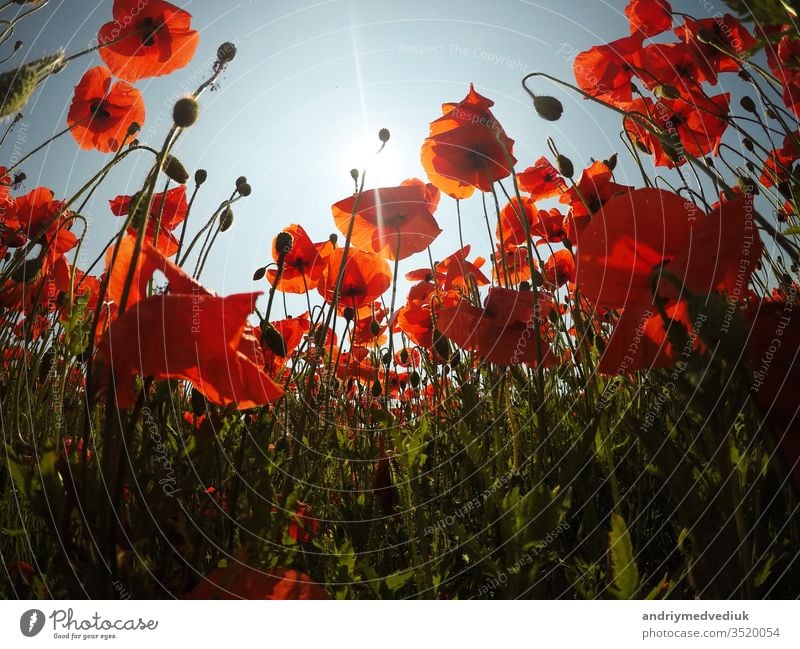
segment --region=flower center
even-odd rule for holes
[[[89,106],[92,117],[102,119],[106,119],[110,117],[110,113],[105,107],[104,99],[97,99],[92,101]]]
[[[151,46],[155,45],[155,36],[162,26],[162,22],[158,22],[152,17],[147,17],[142,22],[140,26],[142,33],[142,44],[146,46]]]

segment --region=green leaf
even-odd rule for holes
[[[639,574],[634,558],[632,544],[625,520],[621,515],[614,513],[611,517],[610,548],[611,556],[611,563],[614,585],[612,591],[619,599],[632,599],[637,591],[639,583]]]
[[[785,235],[791,235],[795,236],[800,235],[800,226],[793,226],[783,231],[784,236]]]
[[[404,586],[414,575],[413,570],[405,570],[407,571],[392,574],[386,577],[385,582],[388,589],[393,593],[394,593]]]

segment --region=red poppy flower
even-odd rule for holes
[[[416,178],[402,181],[400,186],[369,190],[357,196],[351,196],[332,205],[333,216],[339,230],[346,235],[350,227],[351,218],[355,219],[353,224],[351,243],[358,248],[379,254],[388,259],[404,259],[415,253],[424,251],[442,232],[433,216],[439,202],[439,191],[433,184],[426,184]]]
[[[562,194],[560,202],[571,206],[573,218],[587,217],[593,214],[603,206],[611,198],[630,189],[628,186],[621,185],[613,182],[611,169],[602,161],[596,161],[588,168],[583,171],[577,186],[569,189]]]
[[[623,105],[632,101],[632,86],[634,55],[641,51],[643,38],[641,34],[635,34],[603,45],[595,46],[577,55],[573,63],[573,71],[578,87],[589,95],[615,105]]]
[[[437,325],[442,334],[466,350],[474,350],[480,359],[504,366],[526,363],[534,366],[537,362],[537,348],[534,313],[533,293],[529,291],[522,292],[493,286],[490,290],[483,309],[475,306],[465,299],[455,306],[444,306],[439,310]],[[555,360],[549,347],[544,341],[540,341],[543,367],[553,365]]]
[[[540,200],[557,196],[567,187],[563,178],[547,158],[541,157],[533,165],[517,175],[517,179],[520,190],[529,193],[533,200]]]
[[[320,276],[327,262],[327,257],[332,249],[332,244],[328,241],[316,244],[312,242],[305,230],[300,225],[292,224],[282,230],[292,236],[292,245],[290,251],[285,255],[283,272],[279,283],[276,285],[276,289],[288,293],[301,294],[317,288]],[[277,269],[271,269],[267,271],[268,282],[274,286],[277,275]],[[272,256],[274,261],[278,261],[279,255],[276,245],[277,237],[273,242]]]
[[[649,131],[630,119],[625,121],[625,128],[643,148],[653,153],[655,157],[654,165],[673,167],[682,165],[686,160],[686,154],[696,157],[702,157],[713,152],[716,156],[722,136],[728,125],[725,118],[728,113],[730,96],[728,92],[708,99],[701,99],[696,95],[691,102],[681,99],[672,101],[664,99],[654,104],[650,99],[638,100],[632,105],[632,109],[649,117],[658,129],[674,141],[674,146],[666,146]]]
[[[531,269],[528,259],[528,251],[526,246],[509,246],[502,248],[498,245],[495,250],[495,266],[492,273],[495,281],[504,285],[514,285],[531,279]],[[538,263],[534,260],[533,268],[538,268]]]
[[[539,246],[542,242],[555,243],[561,242],[567,235],[567,233],[564,215],[556,208],[552,208],[549,210],[538,210],[538,222],[534,225],[533,230],[535,234],[542,238],[537,244]]]
[[[691,47],[698,65],[704,72],[706,78],[714,78],[715,73],[728,72],[739,72],[740,64],[736,57],[743,58],[757,43],[756,39],[748,32],[734,16],[726,13],[724,16],[697,20],[686,17],[683,25],[674,30],[676,35]]]
[[[427,349],[433,347],[433,338],[434,326],[432,314],[431,296],[435,295],[436,289],[434,284],[424,281],[412,287],[407,298],[407,304],[399,309],[395,315],[393,330],[403,332],[416,344]]]
[[[274,321],[270,323],[281,336],[286,353],[285,357],[278,355],[266,342],[262,342],[262,352],[265,358],[265,367],[271,376],[277,376],[292,354],[300,345],[304,337],[310,330],[310,322],[308,312],[296,317],[291,317],[278,321]]]
[[[509,138],[490,110],[494,102],[478,94],[471,83],[469,95],[457,104],[443,104],[443,116],[430,124],[430,135],[423,144],[421,156],[422,164],[432,184],[453,198],[469,198],[476,188],[482,191],[490,191],[494,182],[509,176],[516,160],[513,156],[513,141]]]
[[[380,297],[391,285],[391,273],[388,263],[380,255],[351,248],[344,264],[344,271],[337,304],[342,308],[348,307],[357,308],[369,305]],[[331,303],[334,299],[337,282],[343,262],[344,248],[338,248],[331,253],[321,275],[318,290],[325,300]]]
[[[546,286],[551,289],[557,289],[566,284],[574,285],[576,274],[576,268],[573,254],[568,250],[560,249],[555,251],[545,262],[542,274]]]
[[[715,84],[717,80],[716,75],[710,77],[706,76],[703,69],[698,66],[693,52],[689,46],[684,43],[674,43],[664,44],[659,43],[646,46],[635,57],[638,76],[647,89],[655,91],[662,87],[669,87],[675,90],[685,99],[690,100],[694,96],[702,94],[701,84],[706,81]]]
[[[672,27],[672,8],[667,0],[631,0],[624,10],[630,24],[631,34],[640,33],[646,37],[654,36],[668,30]]]
[[[527,232],[531,230],[534,222],[538,221],[538,211],[532,199],[523,197],[521,205],[516,197],[512,197],[511,201],[501,210],[495,232],[500,245],[509,246],[521,245],[527,242]]]
[[[288,530],[290,536],[296,543],[307,543],[318,534],[319,526],[319,519],[315,518],[312,510],[310,506],[304,503],[298,501],[295,506],[295,512],[289,523]]]
[[[127,81],[133,82],[148,77],[166,75],[187,65],[193,57],[199,41],[199,34],[191,28],[191,14],[163,0],[149,0],[143,3],[139,0],[115,0],[112,11],[114,20],[102,26],[98,34],[99,54],[114,75]]]
[[[137,284],[142,285],[158,270],[169,280],[170,292],[140,299],[111,323],[99,346],[101,357],[112,369],[118,407],[131,408],[136,400],[132,379],[134,374],[161,379],[181,379],[190,381],[209,401],[224,406],[235,404],[240,410],[266,404],[280,397],[284,391],[260,369],[264,364],[257,338],[247,333],[247,318],[252,311],[260,292],[220,297],[206,290],[151,246],[146,245],[139,260]]]
[[[125,140],[129,127],[134,123],[142,125],[145,118],[145,106],[140,91],[124,81],[118,81],[112,84],[112,75],[106,67],[98,66],[87,71],[75,89],[74,95],[67,117],[67,123],[74,138],[82,149],[95,149],[101,152],[117,151]]]
[[[185,595],[185,599],[212,599],[229,600],[236,599],[259,600],[306,600],[329,599],[325,590],[304,573],[284,568],[271,568],[263,571],[240,563],[232,563],[226,567],[215,569],[205,576],[203,581],[190,592]]]
[[[637,339],[647,336],[647,341],[638,347],[636,361],[626,362],[623,371],[629,373],[642,367],[668,363],[671,355],[661,317],[653,305],[653,288],[667,304],[667,311],[689,328],[683,296],[686,290],[699,295],[721,290],[737,297],[744,294],[763,247],[752,219],[752,203],[745,197],[720,204],[708,215],[702,213],[690,202],[673,193],[656,189],[641,189],[610,200],[591,222],[583,234],[578,248],[577,281],[584,295],[598,307],[612,309],[624,308],[605,353],[601,371],[615,373],[628,353],[632,332],[640,332]]]
[[[151,243],[166,256],[170,256],[177,252],[178,242],[171,232],[184,221],[188,213],[188,204],[186,198],[186,188],[183,184],[179,186],[163,193],[158,193],[153,196],[147,225],[146,240]],[[127,196],[121,195],[109,201],[112,213],[118,216],[128,215],[134,196]],[[128,228],[128,233],[136,235],[137,230],[137,223]],[[158,241],[156,241],[156,230],[158,230]]]
[[[795,145],[793,137],[789,135],[784,137],[783,146],[779,149],[773,150],[767,158],[761,173],[760,182],[766,187],[770,187],[774,185],[788,180],[793,165],[800,157],[800,149]]]

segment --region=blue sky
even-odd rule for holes
[[[194,89],[213,62],[217,46],[226,39],[237,43],[238,55],[223,78],[219,90],[203,96],[200,121],[185,134],[175,152],[190,170],[206,168],[209,178],[196,203],[189,230],[197,228],[232,189],[237,176],[247,175],[254,193],[236,205],[234,227],[220,237],[202,280],[222,294],[268,287],[251,282],[252,271],[269,260],[271,239],[285,224],[301,223],[317,241],[335,231],[329,205],[353,192],[349,169],[363,163],[364,141],[377,148],[377,129],[390,128],[392,139],[368,173],[367,187],[396,184],[408,177],[426,178],[419,162],[419,149],[443,102],[461,100],[472,81],[478,91],[496,102],[494,113],[514,140],[520,171],[547,152],[546,139],[550,135],[579,168],[593,158],[602,159],[621,149],[619,116],[542,81],[536,88],[563,100],[566,114],[558,123],[543,122],[534,112],[519,82],[526,72],[541,71],[571,81],[572,57],[581,50],[628,34],[624,0],[458,2],[349,0],[216,2],[197,0],[178,3],[194,15],[193,26],[201,32],[200,48],[190,66],[170,76],[139,81],[149,111],[140,140],[159,147],[171,121],[171,106],[178,97]],[[84,50],[111,15],[112,0],[53,0],[14,35],[25,43],[21,53],[27,59],[64,47],[68,53]],[[6,161],[18,150],[28,150],[64,126],[73,88],[87,68],[102,63],[96,53],[77,60],[42,86],[24,113],[24,138],[12,135],[0,153]],[[105,155],[80,150],[68,134],[24,165],[27,190],[44,183],[62,197],[77,189],[103,163]],[[131,156],[103,185],[86,211],[91,224],[83,260],[91,259],[119,225],[106,203],[117,194],[136,192],[151,160]],[[436,260],[454,251],[458,243],[454,201],[443,196],[436,217],[444,231],[432,248]],[[488,253],[480,197],[463,204],[464,234],[479,252]],[[673,7],[708,18],[708,2],[673,2]],[[618,182],[641,185],[637,172],[624,162],[618,170]],[[425,253],[401,262],[401,272],[427,264]],[[299,302],[290,304],[290,311],[299,312]]]

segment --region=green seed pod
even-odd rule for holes
[[[571,160],[565,156],[561,154],[559,154],[556,159],[558,169],[562,176],[568,178],[572,178],[574,175],[574,166]]]
[[[10,117],[16,114],[28,101],[39,83],[48,76],[59,71],[63,67],[65,58],[64,54],[60,52],[53,55],[46,56],[30,63],[25,64],[13,70],[0,74],[0,118]]]
[[[164,159],[162,166],[162,169],[167,176],[174,181],[180,184],[185,184],[189,178],[189,173],[183,164],[175,156],[168,154]]]
[[[550,121],[557,121],[562,116],[563,110],[563,105],[559,100],[550,96],[538,95],[533,98],[534,107],[538,115],[544,119]]]

